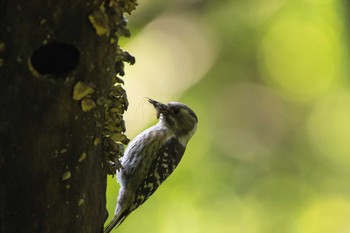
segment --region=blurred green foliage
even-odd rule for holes
[[[190,105],[198,115],[199,123],[197,132],[189,144],[184,157],[176,171],[146,203],[130,215],[116,232],[171,233],[197,233],[228,232],[251,233],[339,233],[350,232],[350,104],[348,38],[348,5],[338,0],[221,0],[183,0],[169,1],[154,0],[139,2],[139,7],[129,19],[132,38],[124,41],[124,47],[136,56],[136,65],[127,69],[125,81],[130,103],[127,119],[127,133],[131,138],[155,120],[151,107],[143,103],[142,97],[151,97],[164,102],[178,100]],[[119,187],[111,177],[108,182],[108,209],[112,216]]]

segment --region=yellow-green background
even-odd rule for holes
[[[136,65],[126,68],[125,83],[131,105],[126,115],[127,135],[131,138],[156,121],[152,107],[143,98],[150,97],[164,102],[179,101],[186,103],[196,112],[199,119],[198,130],[189,144],[184,157],[177,169],[155,194],[142,206],[131,214],[116,232],[169,233],[221,233],[350,233],[350,124],[349,23],[348,6],[345,1],[333,0],[151,0],[139,2],[139,6],[128,19],[132,37],[122,41],[123,47],[136,57]],[[118,189],[115,179],[109,178],[107,191],[108,211],[113,215]]]

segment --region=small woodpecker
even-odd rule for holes
[[[104,228],[104,233],[108,233],[114,228],[119,226],[126,218],[129,214],[140,206],[149,198],[174,170],[179,163],[185,151],[186,146],[190,138],[192,137],[196,130],[198,120],[196,115],[187,105],[177,102],[172,102],[164,104],[148,98],[148,102],[152,104],[156,111],[156,115],[159,120],[157,124],[143,131],[130,142],[123,156],[120,160],[121,167],[117,174],[117,180],[120,185],[116,208],[113,220]]]

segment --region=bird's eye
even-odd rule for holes
[[[174,108],[173,111],[173,112],[176,116],[180,111],[180,108]]]

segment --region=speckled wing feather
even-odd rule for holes
[[[158,151],[158,153],[151,165],[146,177],[141,183],[136,192],[135,197],[136,197],[131,207],[130,212],[134,210],[144,203],[157,189],[162,183],[174,170],[179,163],[185,151],[185,147],[178,142],[180,141],[175,138],[170,138]]]

